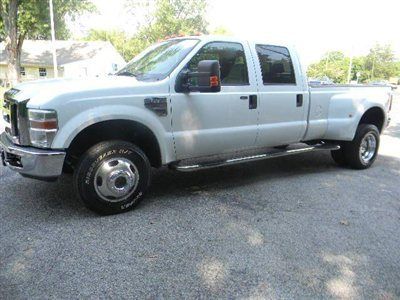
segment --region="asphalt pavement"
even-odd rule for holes
[[[145,298],[155,299],[200,298],[362,298],[393,299],[400,297],[400,98],[398,94],[394,106],[392,125],[382,138],[380,155],[372,168],[361,172],[336,166],[328,153],[312,153],[192,173],[180,173],[162,169],[155,172],[152,187],[145,200],[133,211],[124,214],[101,217],[85,209],[77,200],[73,191],[71,177],[65,176],[55,183],[47,183],[24,178],[0,166],[0,299],[8,299]]]

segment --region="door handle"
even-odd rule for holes
[[[297,107],[301,107],[303,104],[303,94],[297,94],[296,97],[296,105]]]
[[[256,109],[257,107],[257,95],[250,95],[249,100],[249,109]]]
[[[243,100],[247,100],[248,98],[248,96],[240,96],[240,99]]]

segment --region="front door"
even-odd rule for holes
[[[217,93],[201,93],[197,92],[187,93],[176,93],[173,87],[171,87],[172,115],[172,125],[177,159],[193,158],[216,154],[225,153],[254,147],[257,133],[257,83],[254,74],[249,46],[244,43],[222,42],[212,42],[205,45],[194,55],[186,66],[191,71],[196,71],[198,62],[202,60],[218,60],[221,67],[221,91]]]

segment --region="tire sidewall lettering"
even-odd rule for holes
[[[97,157],[91,164],[86,173],[85,178],[85,183],[86,185],[90,185],[91,183],[92,175],[97,166],[98,166],[99,162],[112,155],[119,154],[125,155],[129,155],[133,153],[131,150],[127,149],[113,149],[104,153]]]
[[[121,209],[123,210],[127,209],[136,203],[137,200],[141,197],[142,197],[143,193],[141,192],[139,192],[134,198],[134,199],[129,202],[125,204],[121,205]]]

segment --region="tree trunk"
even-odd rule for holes
[[[7,59],[8,63],[7,68],[7,84],[12,86],[18,83],[20,79],[20,56],[23,39],[22,40],[18,38],[17,17],[19,0],[10,0],[5,3],[0,4],[0,11],[4,26],[5,36],[5,52]]]

